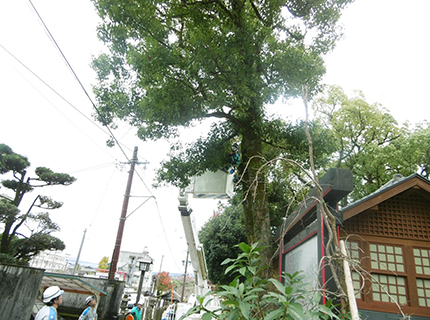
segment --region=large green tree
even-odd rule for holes
[[[63,185],[67,186],[74,182],[75,178],[67,174],[61,173],[55,173],[50,169],[43,167],[38,167],[34,170],[37,177],[32,178],[27,176],[27,171],[30,166],[28,159],[24,156],[13,152],[11,148],[4,144],[0,144],[0,174],[12,173],[12,179],[7,179],[0,181],[3,187],[12,191],[13,197],[8,197],[0,198],[0,222],[4,224],[4,229],[0,239],[0,261],[16,263],[22,264],[26,264],[30,258],[44,250],[62,250],[66,247],[61,240],[51,235],[51,233],[60,230],[59,226],[51,220],[48,211],[34,213],[35,207],[44,210],[56,209],[61,207],[62,203],[55,201],[48,197],[40,195],[37,195],[29,208],[25,212],[21,212],[19,207],[24,196],[35,189],[46,186]],[[27,227],[27,232],[22,233],[23,226]]]
[[[413,165],[418,166],[418,172],[425,177],[429,179],[430,177],[430,127],[429,122],[425,121],[418,124],[413,128],[405,143],[401,145],[402,149],[402,155],[406,157],[406,161],[411,161],[411,169],[415,169]]]
[[[272,242],[268,201],[266,195],[267,172],[261,169],[266,160],[262,158],[265,141],[277,136],[276,126],[270,127],[274,120],[267,117],[266,105],[275,101],[281,96],[291,97],[300,95],[303,85],[309,86],[311,93],[315,92],[325,70],[322,56],[332,49],[340,34],[336,26],[341,10],[352,0],[275,0],[233,0],[194,1],[172,0],[163,1],[93,0],[103,21],[99,29],[99,36],[109,46],[110,52],[94,59],[93,65],[98,75],[98,84],[93,88],[97,98],[99,120],[107,125],[114,125],[116,118],[125,120],[139,128],[138,136],[143,139],[171,138],[177,136],[179,126],[188,127],[199,121],[210,118],[215,120],[207,136],[198,138],[183,154],[164,163],[159,178],[184,188],[190,176],[225,166],[225,157],[232,142],[240,142],[241,163],[239,170],[244,197],[243,206],[248,243],[258,242],[267,248],[263,255],[262,264],[270,265]]]
[[[339,86],[328,86],[324,92],[313,101],[317,117],[327,126],[334,138],[333,142],[337,152],[332,156],[331,167],[346,168],[352,170],[354,178],[354,189],[350,195],[351,200],[357,200],[375,191],[392,179],[394,174],[398,173],[406,176],[416,172],[421,167],[421,171],[425,172],[429,161],[429,146],[428,139],[430,130],[423,124],[411,129],[407,124],[400,125],[385,107],[377,103],[369,104],[361,91],[356,91],[350,98]]]

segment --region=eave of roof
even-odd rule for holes
[[[430,181],[422,176],[416,173],[402,179],[396,182],[391,181],[373,193],[355,202],[340,210],[342,212],[344,220],[346,220],[371,208],[392,197],[412,188],[420,188],[425,190],[430,193]]]
[[[89,294],[87,295],[96,294],[102,296],[108,296],[108,293],[105,292],[90,284],[76,276],[72,275],[52,273],[45,273],[42,281],[41,286],[45,287],[54,286],[54,285],[59,287],[66,292],[76,293],[83,294]]]

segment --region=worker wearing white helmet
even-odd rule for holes
[[[85,302],[88,307],[83,311],[78,320],[97,320],[97,315],[95,307],[97,303],[95,296],[88,296],[85,301]]]
[[[137,304],[138,305],[133,308],[132,308],[131,312],[130,312],[134,319],[135,320],[140,320],[142,316],[142,310],[143,302],[142,300],[137,303]]]
[[[35,320],[57,320],[57,310],[58,306],[62,304],[62,296],[64,292],[57,286],[51,286],[44,291],[42,295],[42,300],[45,305],[36,315]]]

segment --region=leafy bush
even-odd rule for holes
[[[276,279],[263,279],[258,276],[262,270],[259,266],[261,248],[256,244],[250,246],[241,242],[238,246],[242,252],[236,259],[226,259],[222,265],[231,264],[225,271],[227,273],[232,272],[238,276],[228,285],[221,285],[218,292],[211,292],[205,297],[198,297],[199,304],[190,310],[182,319],[192,314],[201,313],[203,320],[217,319],[234,320],[261,320],[286,319],[290,320],[329,319],[341,319],[334,312],[334,307],[330,301],[324,305],[320,304],[321,295],[318,291],[312,292],[307,290],[308,284],[304,281],[305,277],[302,273],[298,272],[292,275],[283,274],[284,283]],[[221,307],[217,310],[207,310],[207,297],[212,295],[216,299],[221,299]],[[343,319],[348,316],[343,315]]]

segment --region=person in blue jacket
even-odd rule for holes
[[[88,307],[83,311],[78,320],[97,320],[97,315],[95,307],[97,303],[95,296],[88,296],[85,302]]]
[[[57,320],[57,310],[58,306],[62,304],[62,296],[64,292],[57,286],[51,286],[44,291],[42,295],[42,300],[45,305],[42,309],[40,309],[35,318],[35,320]]]
[[[134,320],[141,320],[142,312],[142,308],[143,304],[142,301],[139,301],[136,306],[132,308],[131,313],[133,316]]]

